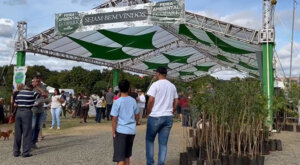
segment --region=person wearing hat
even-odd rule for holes
[[[175,85],[166,79],[167,71],[166,67],[159,67],[156,71],[156,76],[158,80],[152,84],[147,93],[149,95],[149,99],[147,107],[147,114],[149,114],[147,123],[146,138],[146,160],[147,165],[154,165],[154,141],[158,133],[159,152],[158,153],[158,165],[162,165],[165,163],[165,159],[167,154],[167,147],[168,139],[171,128],[173,124],[173,114],[176,110],[178,103],[178,96],[177,91]]]

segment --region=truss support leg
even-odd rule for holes
[[[17,61],[16,65],[19,66],[25,66],[26,52],[24,51],[18,51],[17,54]]]
[[[266,120],[266,126],[270,128],[268,129],[271,130],[273,129],[273,111],[272,107],[273,103],[274,85],[274,80],[273,61],[273,53],[274,43],[265,43],[267,44],[263,44],[263,90],[264,94],[266,97],[268,102],[267,105],[269,113],[268,112],[268,117]]]
[[[118,85],[119,71],[118,69],[113,69],[113,91],[117,90],[118,89]]]

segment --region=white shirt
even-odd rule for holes
[[[159,80],[153,83],[149,89],[147,93],[147,95],[151,96],[155,98],[154,104],[152,110],[150,114],[151,117],[172,116],[173,114],[173,105],[174,99],[177,99],[178,97],[177,91],[175,85],[165,79],[161,80]]]
[[[60,99],[61,97],[61,95],[54,95],[56,96],[52,96],[51,108],[60,108],[61,107],[61,103],[56,99]]]
[[[98,108],[102,108],[103,106],[104,98],[102,95],[101,99],[98,95],[97,100],[97,104],[95,106]]]
[[[138,107],[141,109],[145,108],[145,104],[146,100],[144,95],[142,93],[139,97],[138,95],[139,100],[138,101]]]

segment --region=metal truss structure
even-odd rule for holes
[[[163,52],[175,49],[179,47],[190,47],[202,54],[207,58],[221,66],[220,70],[228,69],[233,66],[231,64],[215,59],[218,54],[218,49],[197,42],[177,33],[178,30],[171,26],[159,26],[163,29],[178,38],[177,40],[151,51],[149,51],[135,58],[116,63],[105,62],[97,59],[89,58],[43,48],[42,47],[51,43],[61,38],[62,37],[55,34],[54,28],[51,28],[39,34],[27,39],[26,33],[27,25],[24,21],[18,24],[19,39],[16,45],[16,51],[24,51],[67,60],[71,60],[79,62],[84,62],[96,65],[109,67],[119,69],[123,69],[128,71],[142,74],[153,75],[155,72],[144,70],[136,69],[129,66],[140,63],[146,59],[152,58]],[[185,24],[190,27],[196,28],[213,33],[219,36],[222,36],[256,46],[260,46],[259,31],[235,25],[190,12],[185,12],[186,21]],[[147,0],[111,0],[93,8],[96,9],[137,4],[149,2]],[[170,71],[170,75],[176,71],[180,71],[195,65],[204,58],[196,59],[187,64],[174,68]],[[184,81],[191,81],[199,77],[196,76]]]

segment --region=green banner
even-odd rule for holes
[[[167,1],[159,2],[154,2],[130,6],[120,7],[105,8],[101,9],[96,9],[85,12],[72,12],[66,13],[56,14],[55,23],[55,30],[58,35],[68,35],[77,32],[91,31],[104,29],[121,28],[135,27],[144,26],[153,26],[159,24],[180,24],[184,23],[184,15],[185,11],[184,8],[185,0],[171,0]]]

